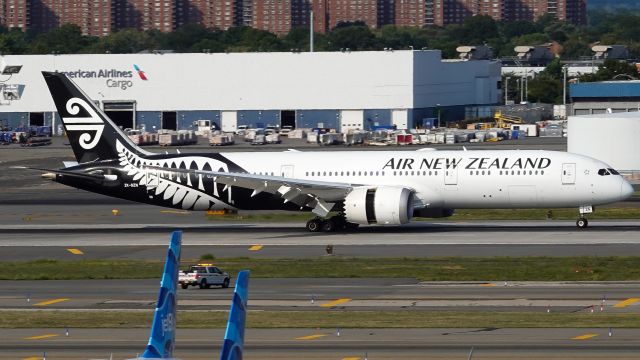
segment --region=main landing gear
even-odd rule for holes
[[[331,232],[343,230],[355,230],[360,226],[357,224],[348,222],[344,216],[345,215],[337,215],[330,218],[326,219],[318,217],[312,219],[308,221],[306,225],[306,229],[311,232]]]

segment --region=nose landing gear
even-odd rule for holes
[[[580,214],[579,218],[576,222],[576,226],[581,229],[584,229],[588,227],[588,221],[585,215],[593,212],[593,206],[589,205],[584,205],[586,206],[580,206],[579,210]]]
[[[576,221],[576,226],[579,228],[583,229],[588,227],[588,221],[586,218],[582,217]]]

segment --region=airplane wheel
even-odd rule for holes
[[[314,218],[314,219],[309,220],[306,225],[307,230],[311,232],[318,232],[321,230],[322,224],[322,220],[318,218]]]
[[[577,227],[583,229],[588,227],[588,220],[585,218],[579,218],[576,223]]]
[[[325,232],[332,232],[336,230],[337,229],[337,225],[335,221],[331,219],[328,219],[322,223],[322,231]]]
[[[209,287],[209,286],[206,279],[202,279],[202,280],[199,284],[199,288],[202,289],[208,289]]]

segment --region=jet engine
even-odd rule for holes
[[[407,223],[411,220],[414,210],[413,206],[414,192],[408,188],[388,186],[382,186],[373,188],[363,187],[356,188],[347,195],[344,202],[345,215],[348,222],[360,224],[399,225]]]

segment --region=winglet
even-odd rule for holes
[[[247,308],[249,277],[250,271],[244,270],[238,273],[234,295],[230,312],[223,345],[220,358],[222,360],[242,360],[243,356],[244,336]]]
[[[140,359],[166,359],[173,358],[173,353],[175,342],[176,314],[176,306],[177,300],[176,296],[181,249],[181,231],[174,231],[171,236],[170,244],[168,250],[164,271],[161,282],[161,285],[148,344]]]

